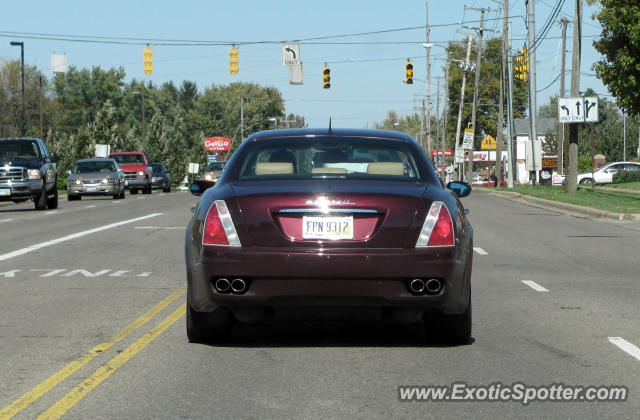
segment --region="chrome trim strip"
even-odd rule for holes
[[[379,212],[375,210],[371,209],[334,209],[332,208],[325,210],[318,208],[310,208],[306,209],[283,209],[276,212],[279,213],[291,213],[295,214],[308,213],[321,213],[325,214],[330,213],[340,213],[371,214],[378,214]]]

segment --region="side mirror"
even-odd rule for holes
[[[50,153],[50,158],[51,162],[56,163],[58,162],[58,157],[56,153],[55,152],[51,152],[53,153]]]
[[[67,176],[71,175],[71,171],[70,170],[66,170],[65,173]]]
[[[194,195],[199,196],[207,190],[215,185],[215,182],[211,181],[203,180],[195,180],[190,186],[190,192]]]
[[[122,168],[118,168],[117,171],[119,173],[124,173],[124,170]]]
[[[468,196],[471,192],[472,188],[468,183],[460,181],[452,181],[447,184],[446,187],[456,193],[457,196],[461,198],[464,197]]]

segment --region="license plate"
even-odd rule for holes
[[[353,239],[353,216],[343,217],[311,216],[303,216],[302,225],[303,238],[308,239],[327,239],[331,240],[340,239]]]
[[[11,192],[11,190],[9,189],[0,189],[0,196],[10,196]]]
[[[95,192],[97,191],[96,187],[87,187],[87,192]]]

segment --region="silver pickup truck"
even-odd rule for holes
[[[31,199],[35,202],[35,210],[54,209],[58,206],[57,171],[56,163],[57,159],[54,153],[49,153],[43,141],[38,138],[26,138],[0,138],[0,201],[8,201],[21,202]]]

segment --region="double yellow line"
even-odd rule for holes
[[[185,293],[186,286],[175,291],[122,330],[109,341],[98,345],[92,349],[84,356],[72,362],[26,393],[0,411],[0,420],[7,420],[12,418],[81,368],[141,327]],[[185,314],[186,305],[183,304],[134,343],[108,362],[99,368],[84,381],[68,393],[61,399],[38,417],[38,419],[58,419],[103,381],[155,339]]]

